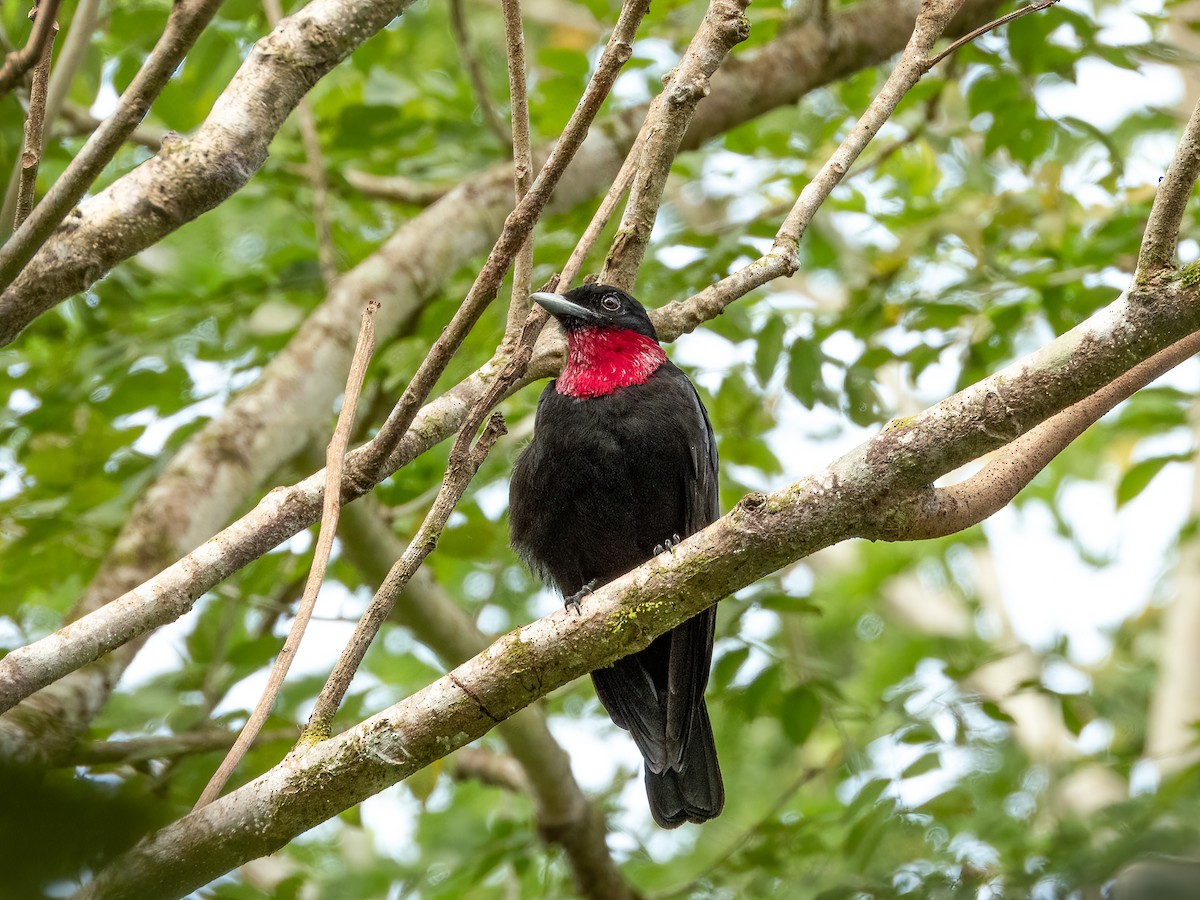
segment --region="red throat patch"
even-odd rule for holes
[[[667,359],[657,341],[631,330],[593,327],[569,330],[567,334],[569,351],[567,365],[555,384],[558,393],[576,398],[588,398],[606,395],[624,387],[644,383]]]

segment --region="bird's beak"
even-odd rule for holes
[[[530,299],[542,306],[552,315],[558,318],[562,317],[588,321],[594,321],[597,317],[595,313],[583,306],[575,303],[556,293],[544,292],[530,293]]]

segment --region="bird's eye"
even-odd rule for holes
[[[601,305],[605,310],[612,311],[617,311],[620,307],[620,301],[613,295],[606,295],[601,301]]]

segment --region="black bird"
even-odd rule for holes
[[[627,572],[718,518],[717,452],[711,424],[694,386],[680,369],[667,360],[644,308],[629,293],[598,283],[575,288],[564,295],[537,292],[531,296],[560,322],[566,333],[570,355],[563,373],[542,392],[536,415],[534,437],[515,464],[510,487],[510,528],[513,547],[543,580],[556,586],[571,606],[594,588]],[[651,811],[658,825],[671,829],[686,821],[703,822],[720,815],[724,791],[704,695],[712,656],[716,610],[710,608],[659,638],[645,649],[591,673],[597,694],[614,722],[631,733],[645,761],[645,783]]]

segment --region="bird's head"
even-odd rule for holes
[[[634,297],[616,287],[589,283],[561,294],[540,292],[530,295],[532,299],[547,310],[563,326],[568,342],[568,363],[556,383],[558,392],[581,399],[606,395],[631,385],[644,383],[665,361],[666,357],[658,343],[656,332],[645,309]]]

